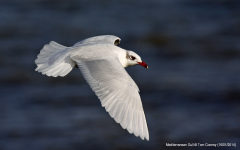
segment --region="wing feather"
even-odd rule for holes
[[[139,136],[140,130],[139,131],[138,117],[138,111],[134,111],[134,118],[133,123],[134,121],[134,127],[133,125],[134,129],[134,132],[135,136]]]
[[[115,118],[116,112],[117,111],[119,106],[118,107],[119,103],[119,100],[117,100],[113,105],[111,109],[109,111],[110,116],[113,118]]]
[[[133,133],[132,120],[133,122],[133,111],[135,110],[128,108],[129,110],[128,109],[127,119],[126,119],[128,123],[127,122],[128,126],[127,124],[127,130],[130,132],[128,133]]]
[[[114,118],[117,123],[120,123],[122,118],[122,114],[124,113],[123,109],[124,107],[124,103],[119,103],[118,109],[116,113],[116,116]]]
[[[143,125],[141,124],[143,124],[142,120],[143,122],[141,114],[143,113],[139,112],[138,114],[138,118],[139,130],[139,137],[140,135],[141,139],[144,139],[143,129]]]
[[[124,121],[122,121],[122,124],[121,124],[124,129],[127,129],[128,125],[129,122],[128,122],[130,111],[129,106],[127,106],[126,109],[126,111],[123,117]]]

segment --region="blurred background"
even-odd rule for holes
[[[212,149],[212,147],[167,147],[166,143],[231,143],[240,144],[240,1],[236,0],[136,0],[93,0],[89,1],[85,0],[1,0],[0,7],[0,150],[81,150],[88,149],[127,150],[146,149],[150,150],[161,149]],[[149,69],[138,66],[126,68],[139,87],[150,135],[150,141],[144,141],[121,128],[101,106],[100,102],[83,78],[77,67],[65,77],[48,77],[34,71],[36,67],[34,60],[43,46],[51,41],[55,41],[66,46],[71,46],[81,40],[94,36],[107,34],[115,35],[122,39],[120,46],[125,49],[132,50],[139,54],[148,65]],[[238,149],[234,147],[222,147],[218,149]]]

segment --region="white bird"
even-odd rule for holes
[[[45,45],[35,61],[37,66],[36,71],[40,72],[43,74],[54,77],[67,75],[75,66],[80,68],[83,76],[100,100],[102,105],[110,115],[118,123],[125,129],[127,129],[130,133],[134,133],[135,136],[139,136],[143,139],[149,140],[149,134],[144,112],[139,92],[139,88],[123,67],[131,66],[139,64],[146,68],[148,68],[147,64],[142,61],[140,57],[135,53],[118,47],[121,39],[112,35],[103,35],[89,38],[81,41],[70,47],[63,46],[53,41]]]

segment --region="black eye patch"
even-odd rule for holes
[[[118,46],[120,44],[120,40],[118,38],[114,43],[114,45]]]
[[[137,59],[133,56],[130,56],[131,61],[132,60],[133,60]]]

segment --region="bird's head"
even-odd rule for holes
[[[147,64],[141,60],[141,57],[132,51],[127,51],[127,56],[126,54],[127,62],[128,66],[131,66],[139,64],[140,65],[146,68],[148,68]]]

